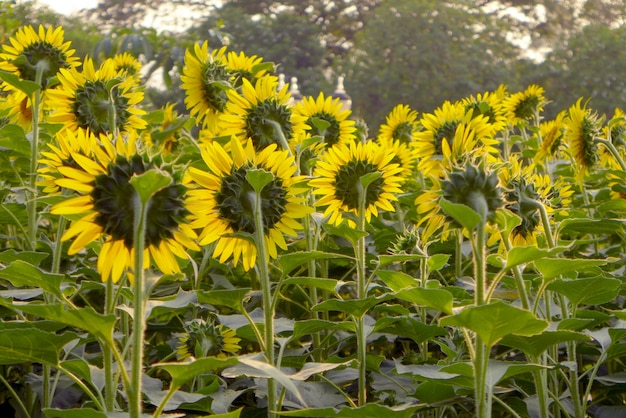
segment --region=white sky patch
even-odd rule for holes
[[[82,9],[87,9],[94,8],[98,5],[98,0],[36,0],[35,2],[36,4],[45,5],[59,14],[70,15],[75,13]],[[25,1],[18,0],[18,3],[24,3]]]

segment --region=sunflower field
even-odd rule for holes
[[[0,412],[7,417],[337,417],[626,417],[626,340],[624,216],[626,212],[626,118],[618,107],[612,115],[598,115],[583,96],[551,121],[544,118],[545,90],[536,84],[515,92],[504,86],[431,109],[415,109],[397,103],[380,127],[369,126],[333,95],[294,96],[272,61],[200,42],[186,51],[181,79],[187,112],[178,112],[173,103],[156,110],[145,104],[140,60],[126,53],[101,61],[77,58],[61,27],[24,26],[0,50],[0,160],[1,182],[0,239]]]

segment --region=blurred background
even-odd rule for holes
[[[626,0],[518,0],[504,1],[452,0],[224,0],[220,1],[182,0],[46,0],[28,1],[4,0],[0,5],[0,40],[3,44],[20,25],[54,24],[64,26],[66,40],[70,40],[79,55],[101,60],[122,52],[131,52],[143,62],[147,107],[158,108],[168,102],[176,103],[180,113],[186,113],[180,79],[185,49],[206,39],[212,49],[226,45],[229,50],[258,56],[275,63],[288,82],[295,76],[302,95],[332,94],[341,75],[347,92],[351,96],[353,116],[364,119],[373,133],[396,104],[406,104],[420,113],[431,112],[446,100],[450,101],[494,90],[503,83],[512,92],[523,90],[530,84],[540,84],[551,102],[545,108],[544,117],[550,118],[582,97],[591,99],[588,106],[610,118],[615,108],[626,106],[626,27]]]

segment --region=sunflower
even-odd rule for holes
[[[230,50],[226,57],[226,66],[231,75],[232,81],[232,85],[236,88],[242,87],[242,79],[246,79],[255,85],[256,80],[264,76],[268,71],[274,69],[274,64],[269,62],[263,62],[263,58],[254,55],[250,56],[245,55],[244,52],[236,53]]]
[[[231,81],[231,74],[227,66],[226,47],[209,52],[207,40],[201,45],[195,43],[193,51],[188,49],[185,54],[183,73],[181,74],[182,87],[185,91],[185,103],[190,112],[191,116],[196,118],[198,125],[215,128],[220,114],[224,112],[228,98],[226,92],[232,88]]]
[[[303,134],[308,128],[305,122],[307,117],[294,113],[287,104],[289,97],[286,84],[280,91],[276,90],[278,81],[275,76],[267,75],[257,80],[254,86],[247,79],[243,79],[241,95],[237,90],[228,90],[229,101],[226,106],[226,111],[220,118],[220,135],[225,136],[234,135],[244,142],[250,137],[257,152],[272,144],[283,144],[282,139],[288,141]]]
[[[217,142],[207,142],[202,149],[202,157],[208,168],[208,172],[191,166],[188,171],[189,197],[187,206],[192,214],[192,227],[200,229],[199,239],[200,246],[216,242],[212,255],[224,263],[232,256],[235,265],[242,261],[244,270],[248,271],[256,264],[257,250],[252,242],[235,234],[255,234],[254,213],[250,195],[256,193],[245,177],[250,170],[262,169],[273,174],[273,180],[264,187],[261,194],[265,242],[269,257],[276,258],[278,254],[277,247],[284,250],[288,248],[284,235],[295,237],[302,226],[296,219],[301,218],[311,211],[305,204],[305,198],[299,196],[304,190],[296,186],[304,180],[301,176],[295,176],[296,168],[294,159],[287,150],[277,150],[277,146],[273,144],[257,152],[250,138],[245,144],[233,136],[229,144],[230,154]]]
[[[420,123],[424,129],[416,134],[416,154],[419,159],[418,168],[425,176],[443,176],[445,171],[456,165],[463,165],[466,160],[471,157],[484,157],[492,164],[499,152],[496,146],[497,142],[493,137],[495,130],[494,125],[490,124],[487,115],[474,115],[473,110],[467,111],[462,102],[451,103],[447,101],[432,113],[423,114]]]
[[[32,103],[26,94],[19,90],[15,90],[10,92],[0,103],[0,110],[4,115],[8,123],[16,124],[21,127],[27,132],[31,131],[33,118]]]
[[[602,129],[603,138],[611,142],[622,160],[624,159],[624,148],[626,136],[626,121],[624,113],[620,108],[615,108],[613,116],[607,124]],[[599,159],[602,166],[614,170],[621,170],[620,164],[614,155],[605,146],[598,147],[599,155]]]
[[[565,116],[565,112],[563,111],[558,114],[554,120],[546,121],[540,123],[540,128],[539,133],[541,137],[541,145],[536,155],[537,160],[542,161],[548,157],[552,157],[556,156],[562,144],[564,130],[564,126],[563,124]]]
[[[408,180],[411,176],[413,174],[417,159],[416,155],[417,155],[414,143],[406,143],[400,140],[391,140],[384,138],[378,137],[376,142],[384,149],[390,150],[392,152],[393,156],[391,163],[397,164],[403,169],[399,175],[404,181]]]
[[[58,77],[61,83],[60,88],[48,91],[49,100],[48,105],[53,111],[47,121],[54,123],[63,123],[67,129],[74,130],[80,128],[89,130],[97,135],[110,133],[114,127],[123,133],[133,129],[141,130],[147,126],[146,122],[140,117],[147,112],[136,107],[143,101],[143,92],[137,90],[137,84],[134,78],[123,79],[116,70],[114,62],[110,59],[104,61],[96,71],[93,62],[90,58],[85,58],[82,72],[72,69],[61,69]]]
[[[489,122],[493,127],[495,132],[499,132],[505,129],[506,125],[506,119],[503,105],[502,94],[502,90],[494,92],[486,92],[482,94],[477,94],[476,97],[471,96],[462,100],[466,112],[472,112],[473,117],[474,116],[482,115],[487,117]]]
[[[415,226],[420,228],[422,241],[425,245],[440,237],[444,242],[447,238],[450,230],[450,223],[446,221],[446,217],[441,211],[439,201],[442,194],[440,178],[432,177],[425,180],[431,183],[419,193],[414,202],[418,216],[418,220]]]
[[[116,73],[117,72],[121,72],[124,77],[130,77],[135,78],[136,82],[139,83],[141,79],[141,75],[142,65],[140,61],[134,56],[127,52],[117,54],[111,58],[113,60]]]
[[[136,192],[130,181],[131,177],[158,166],[137,152],[135,141],[125,141],[119,137],[114,145],[110,136],[101,135],[98,140],[101,146],[92,149],[92,155],[75,152],[70,153],[72,163],[57,168],[63,177],[56,181],[57,186],[76,191],[78,195],[56,204],[51,209],[51,213],[61,215],[83,215],[74,221],[62,237],[62,241],[73,240],[67,254],[74,254],[92,242],[103,238],[104,242],[98,256],[97,269],[104,281],[118,282],[124,271],[134,266],[134,253],[133,232]],[[186,189],[176,178],[178,173],[173,172],[173,183],[152,195],[147,214],[145,252],[145,268],[149,267],[151,259],[164,274],[173,274],[181,271],[177,258],[188,258],[187,249],[200,250],[194,241],[196,235],[186,220],[188,213],[184,201]],[[87,143],[79,148],[87,148],[91,145]]]
[[[161,154],[165,157],[172,155],[176,151],[183,126],[184,119],[180,117],[175,109],[175,103],[168,103],[161,108],[157,113],[158,117],[158,125],[155,130],[151,132],[145,131],[143,134],[145,144],[149,148],[154,148],[155,151]]]
[[[306,96],[296,104],[293,113],[303,117],[310,130],[306,132],[312,136],[319,136],[323,138],[323,143],[327,146],[332,146],[338,143],[343,142],[351,141],[355,139],[355,121],[347,119],[351,115],[351,110],[342,110],[342,106],[338,98],[334,100],[331,96],[325,97],[323,93],[319,93],[317,99],[311,96]]]
[[[507,120],[510,125],[515,126],[525,123],[534,119],[538,120],[538,116],[547,102],[545,95],[545,90],[541,87],[537,85],[529,85],[525,91],[511,94],[503,100],[503,107]]]
[[[210,356],[215,356],[219,358],[224,358],[232,354],[236,354],[241,348],[239,345],[240,339],[236,335],[235,331],[220,324],[216,324],[199,319],[195,319],[184,325],[185,332],[179,339],[180,344],[177,346],[176,350],[179,360],[198,359]]]
[[[43,69],[41,84],[43,88],[47,87],[50,79],[56,75],[60,69],[68,69],[76,67],[80,64],[78,57],[74,56],[75,50],[71,49],[71,42],[64,42],[64,32],[62,27],[55,28],[50,25],[47,29],[41,24],[37,31],[31,26],[22,27],[9,40],[11,45],[6,44],[2,46],[2,53],[0,53],[0,70],[11,72],[22,79],[35,82],[38,66]],[[6,88],[15,89],[9,85],[5,84]]]
[[[397,200],[396,193],[401,193],[402,169],[399,165],[391,162],[394,156],[391,151],[371,141],[363,143],[352,141],[348,143],[340,143],[326,150],[324,154],[314,169],[313,179],[308,182],[313,189],[312,193],[322,197],[316,202],[316,206],[325,207],[324,217],[328,216],[331,224],[340,225],[344,218],[343,213],[351,213],[359,217],[361,183],[360,179],[365,175],[379,173],[379,177],[369,184],[366,191],[363,217],[370,223],[372,215],[377,216],[379,209],[393,212],[395,209],[391,202]]]
[[[601,133],[601,122],[597,114],[587,107],[582,105],[582,97],[567,110],[567,115],[564,120],[565,130],[564,138],[569,148],[571,156],[577,167],[579,176],[583,176],[587,170],[593,166],[598,160],[598,147],[594,140]]]
[[[392,141],[399,141],[407,145],[416,141],[415,135],[418,129],[417,117],[418,115],[417,111],[413,110],[407,105],[399,104],[393,108],[391,112],[386,117],[385,123],[380,126],[379,133],[377,137],[378,141],[384,141],[388,143]]]

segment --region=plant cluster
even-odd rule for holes
[[[60,27],[21,27],[2,48],[0,56],[1,235],[0,268],[0,403],[20,417],[194,416],[249,417],[257,416],[524,417],[607,417],[626,413],[626,312],[624,306],[625,118],[618,107],[610,118],[596,113],[582,98],[551,120],[543,120],[548,100],[540,85],[512,93],[504,86],[421,113],[403,104],[397,105],[371,138],[365,121],[353,119],[338,99],[323,94],[296,100],[279,81],[274,63],[223,48],[212,51],[206,41],[187,51],[181,78],[188,114],[177,114],[173,104],[148,110],[138,75],[141,63],[127,53],[98,63],[76,58]]]

